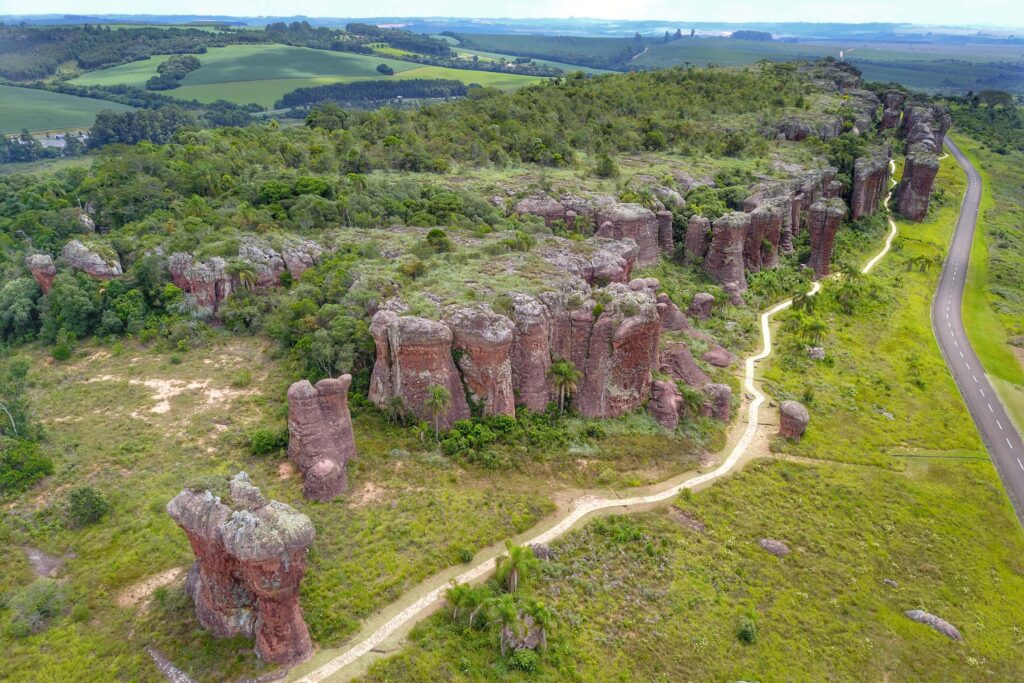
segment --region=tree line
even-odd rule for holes
[[[314,87],[300,88],[285,94],[277,104],[277,108],[295,107],[324,102],[332,102],[356,104],[394,100],[399,97],[421,99],[439,99],[465,96],[468,91],[467,86],[459,81],[451,79],[409,79],[407,80],[383,80],[357,81],[349,83],[337,83]]]

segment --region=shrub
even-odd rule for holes
[[[287,428],[278,428],[260,427],[251,431],[249,435],[249,450],[251,454],[259,456],[266,455],[277,452],[286,448],[288,444],[288,432]]]
[[[426,239],[427,243],[434,252],[440,253],[448,252],[452,250],[452,243],[444,230],[440,228],[432,228],[427,234]]]
[[[69,495],[68,516],[74,526],[83,527],[96,523],[109,512],[109,506],[101,494],[91,487],[86,486],[72,490]]]
[[[737,629],[737,636],[740,641],[749,644],[751,644],[755,642],[757,638],[757,632],[756,623],[748,617],[742,616]]]
[[[27,489],[40,479],[51,474],[53,470],[53,465],[51,460],[39,452],[38,445],[33,442],[18,439],[8,442],[6,446],[0,453],[0,494],[16,493]]]
[[[615,161],[606,153],[601,153],[598,156],[594,172],[595,175],[602,178],[613,178],[619,176],[619,169]]]
[[[518,649],[509,658],[509,665],[515,669],[526,672],[535,672],[539,666],[540,662],[540,658],[538,654],[532,650],[526,649]]]
[[[19,638],[44,631],[53,619],[63,612],[66,600],[65,591],[61,585],[49,579],[39,579],[20,590],[10,599],[9,604],[12,614],[8,630],[11,636]]]
[[[57,334],[51,354],[54,360],[61,361],[67,360],[71,357],[76,339],[75,334],[62,327]]]

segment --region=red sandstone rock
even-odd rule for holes
[[[687,310],[687,314],[698,319],[707,319],[711,317],[713,308],[715,301],[715,297],[709,293],[701,292],[694,295],[690,305]]]
[[[72,240],[63,247],[62,257],[72,268],[83,271],[94,279],[109,280],[122,275],[122,267],[117,257],[105,257],[99,253],[90,249],[78,240]]]
[[[597,222],[599,226],[598,236],[614,239],[631,238],[637,245],[639,250],[636,263],[640,266],[652,265],[658,261],[660,254],[658,221],[654,213],[644,207],[637,204],[624,203],[611,206],[600,210],[597,215]]]
[[[310,656],[312,644],[298,604],[299,588],[306,566],[306,552],[314,537],[314,528],[309,518],[287,505],[266,499],[243,472],[231,478],[231,498],[237,508],[233,510],[208,491],[183,490],[167,506],[168,513],[185,532],[197,558],[186,582],[186,590],[194,602],[200,623],[218,637],[255,637],[255,651],[263,660],[276,664],[291,664]]]
[[[693,265],[703,262],[706,256],[710,239],[711,226],[709,220],[703,216],[695,214],[689,218],[684,247],[684,264]]]
[[[661,331],[666,332],[684,330],[690,327],[689,322],[684,314],[674,302],[673,303],[666,293],[661,293],[657,295],[657,307],[661,324]]]
[[[505,415],[514,416],[515,410],[510,352],[514,337],[515,326],[509,318],[483,309],[458,309],[449,316],[448,322],[453,334],[453,348],[461,353],[457,361],[463,381],[473,401],[482,404],[484,415]]]
[[[604,240],[600,238],[592,238],[600,247],[591,258],[589,266],[584,268],[583,278],[589,283],[602,282],[608,283],[617,282],[623,283],[628,282],[639,253],[636,243],[632,239],[612,240]]]
[[[800,403],[796,401],[788,400],[780,403],[780,426],[779,435],[791,439],[799,439],[804,433],[809,422],[809,414],[806,408]]]
[[[732,212],[719,217],[714,223],[710,247],[705,263],[705,269],[723,285],[732,285],[737,292],[745,291],[748,285],[744,273],[744,248],[746,235],[751,219],[746,213]]]
[[[711,383],[705,386],[704,391],[708,398],[709,402],[705,407],[704,413],[708,416],[712,417],[723,422],[729,422],[731,413],[731,389],[728,385]]]
[[[731,353],[726,349],[716,344],[712,344],[710,349],[701,356],[702,360],[717,367],[727,367],[736,360],[735,355]]]
[[[857,219],[875,212],[881,203],[886,192],[888,183],[889,158],[886,150],[884,154],[880,152],[856,159],[854,168],[853,187],[850,200],[851,208],[851,218]]]
[[[289,412],[288,416],[289,438],[288,455],[304,476],[303,492],[307,499],[324,501],[331,500],[341,494],[347,487],[346,465],[356,454],[351,418],[347,402],[347,394],[352,378],[347,374],[337,379],[322,379],[314,386],[307,379],[292,384],[288,391]]]
[[[829,274],[832,254],[834,246],[835,237],[846,211],[845,206],[841,199],[831,199],[815,202],[808,211],[808,227],[810,234],[811,255],[808,264],[815,272],[815,278],[819,279]]]
[[[549,226],[557,220],[564,219],[565,217],[566,208],[559,202],[545,195],[539,195],[525,198],[516,203],[514,212],[518,214],[530,214],[539,216],[544,219],[545,224]]]
[[[204,262],[195,262],[190,254],[176,253],[169,258],[168,267],[173,283],[193,298],[197,306],[208,309],[215,314],[220,303],[228,297],[234,288],[232,278],[226,271],[227,262],[222,258],[214,257]]]
[[[697,364],[685,342],[670,342],[664,346],[660,353],[660,371],[667,374],[676,380],[682,381],[690,387],[699,388],[710,383],[710,379]]]
[[[777,207],[769,207],[769,219],[764,234],[763,240],[761,246],[761,266],[768,269],[777,267],[779,262],[779,249],[781,237],[783,215],[783,211]]]
[[[745,268],[749,271],[759,271],[762,267],[762,245],[771,222],[771,213],[767,208],[761,207],[749,214],[749,225],[745,237],[743,255]]]
[[[901,121],[903,104],[907,97],[906,93],[896,90],[889,90],[884,93],[882,97],[883,114],[880,124],[880,128],[885,129],[890,129],[898,127]]]
[[[377,312],[372,318],[369,331],[375,342],[376,356],[371,376],[368,397],[371,403],[381,408],[385,407],[394,396],[392,376],[393,370],[393,363],[389,338],[389,328],[392,323],[398,320],[399,316],[395,311],[384,309]]]
[[[674,430],[678,424],[683,403],[682,396],[674,382],[660,380],[653,382],[651,398],[648,404],[648,411],[655,420],[668,430]]]
[[[551,363],[549,332],[550,328],[550,320],[547,309],[540,301],[528,295],[519,293],[511,295],[514,303],[511,317],[515,326],[513,342],[510,352],[513,386],[517,396],[516,403],[536,412],[544,411],[550,398],[548,373]]]
[[[44,293],[49,292],[57,273],[56,268],[50,256],[45,254],[32,254],[26,258],[26,264],[32,276]]]
[[[897,208],[900,213],[910,219],[920,221],[926,216],[934,181],[940,165],[936,155],[925,146],[919,144],[910,148],[907,153],[902,177],[896,191]]]
[[[673,219],[673,215],[671,211],[659,211],[656,216],[658,231],[658,241],[661,251],[667,254],[672,254],[674,250]]]

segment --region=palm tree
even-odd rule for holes
[[[255,266],[250,262],[243,260],[234,260],[229,262],[226,268],[228,274],[236,278],[242,287],[248,291],[250,291],[255,288],[258,278]]]
[[[427,409],[431,414],[433,419],[435,434],[435,438],[439,441],[439,424],[441,416],[445,414],[451,406],[452,402],[452,398],[450,393],[446,387],[439,385],[431,385],[428,389],[428,397],[425,405]]]
[[[547,646],[547,631],[551,626],[553,622],[553,614],[543,601],[534,600],[529,603],[526,612],[533,620],[535,625],[539,631],[539,645],[541,650],[545,650]]]
[[[489,623],[497,623],[499,627],[499,640],[501,656],[505,656],[509,643],[514,637],[519,621],[519,614],[514,597],[509,594],[503,594],[489,601],[488,608],[490,616]]]
[[[684,416],[689,419],[694,419],[699,415],[705,404],[705,396],[701,391],[679,382],[677,385],[683,401],[681,408]]]
[[[813,313],[816,301],[816,298],[805,291],[801,291],[792,297],[792,307],[794,311],[806,311],[809,313]]]
[[[819,344],[828,330],[827,324],[818,317],[808,316],[803,319],[800,323],[799,334],[810,343]]]
[[[570,360],[560,359],[553,362],[548,372],[549,376],[552,380],[558,393],[559,411],[564,414],[564,406],[566,398],[571,395],[576,391],[578,382],[582,375]]]
[[[446,593],[446,601],[453,608],[452,617],[453,621],[458,621],[459,613],[460,609],[476,607],[474,589],[468,584],[453,584]]]
[[[509,554],[498,557],[496,565],[496,577],[499,582],[505,583],[509,593],[515,593],[520,582],[525,580],[528,575],[539,566],[539,562],[530,547],[513,545],[510,541],[506,541],[506,548]]]

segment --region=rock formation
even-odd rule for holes
[[[351,375],[346,374],[337,379],[322,379],[314,386],[306,379],[292,384],[287,393],[289,406],[288,419],[289,437],[288,454],[304,477],[303,491],[306,498],[323,501],[332,500],[347,489],[347,462],[356,456],[353,429],[347,401],[347,393],[352,381]]]
[[[699,367],[685,342],[670,342],[665,344],[660,353],[660,371],[669,375],[675,380],[681,381],[693,388],[701,388],[710,383],[710,377]]]
[[[673,215],[670,211],[664,210],[658,212],[656,215],[658,230],[658,241],[661,251],[667,254],[672,254],[674,250],[673,219]]]
[[[962,635],[957,628],[945,620],[923,610],[916,609],[903,612],[905,616],[913,621],[931,626],[935,630],[953,640],[959,641],[963,640]]]
[[[759,546],[764,550],[778,557],[784,557],[791,552],[787,544],[780,540],[767,538],[763,538],[759,540]]]
[[[550,339],[550,318],[546,307],[536,298],[523,294],[512,294],[514,304],[511,316],[515,326],[514,339],[510,354],[512,369],[513,387],[518,397],[517,403],[535,412],[543,411],[549,401],[550,393],[548,374],[551,364]]]
[[[767,208],[761,207],[750,213],[749,224],[745,238],[743,256],[746,271],[759,271],[762,267],[762,248],[766,233],[770,226],[772,219],[772,214]]]
[[[44,293],[49,292],[57,273],[56,268],[50,256],[46,254],[32,254],[26,258],[26,264],[32,276]]]
[[[705,407],[704,414],[726,423],[730,420],[731,410],[731,389],[728,385],[722,384],[712,383],[704,386],[704,391],[708,398],[709,402]]]
[[[899,127],[901,121],[903,104],[907,97],[907,94],[898,90],[888,90],[883,95],[881,99],[883,108],[883,113],[879,126],[883,129],[890,129]]]
[[[514,206],[514,213],[519,214],[527,214],[536,215],[544,219],[545,224],[550,227],[556,220],[564,220],[566,216],[566,206],[546,195],[537,195],[522,199]]]
[[[219,306],[233,291],[233,279],[227,272],[227,263],[222,257],[213,257],[203,262],[196,262],[191,255],[179,252],[171,255],[168,266],[173,283],[193,298],[197,306],[208,309],[215,314]]]
[[[926,145],[918,144],[908,148],[902,176],[896,191],[897,210],[905,217],[919,221],[926,216],[933,184],[940,165],[936,156]]]
[[[906,145],[908,149],[919,143],[923,144],[930,152],[937,153],[941,151],[944,137],[951,126],[952,120],[948,110],[944,107],[938,105],[924,104],[909,104],[904,107],[904,113],[902,123],[902,130],[906,139]]]
[[[253,264],[257,275],[256,286],[262,288],[275,287],[279,285],[282,274],[287,271],[293,280],[298,280],[304,271],[318,264],[324,250],[317,243],[307,240],[295,240],[285,245],[280,253],[264,241],[250,237],[244,237],[238,251],[239,259]]]
[[[783,219],[783,213],[778,207],[770,207],[768,211],[768,219],[766,224],[760,249],[760,255],[761,267],[765,269],[772,269],[777,267],[779,263],[779,253]]]
[[[703,262],[707,254],[711,228],[709,220],[701,215],[695,214],[689,218],[684,246],[684,264],[693,265]]]
[[[73,268],[84,272],[95,279],[109,280],[122,275],[123,271],[121,264],[117,256],[105,257],[99,253],[90,249],[78,240],[72,240],[63,247],[62,258]]]
[[[675,303],[671,301],[667,294],[661,293],[657,295],[656,303],[661,323],[661,332],[667,332],[684,330],[690,328],[689,322],[684,314]]]
[[[598,236],[614,239],[630,238],[638,245],[637,265],[641,266],[652,265],[658,261],[660,254],[659,228],[657,216],[648,209],[637,204],[621,203],[597,211]]]
[[[715,301],[715,297],[709,293],[701,292],[695,294],[687,310],[687,314],[698,319],[707,319],[711,317]]]
[[[682,396],[674,382],[660,380],[653,383],[651,396],[648,406],[648,411],[655,420],[668,430],[674,430],[678,424],[683,403]]]
[[[808,227],[810,235],[810,241],[811,253],[808,266],[814,270],[815,278],[819,279],[829,274],[835,238],[837,232],[846,213],[846,208],[841,199],[834,198],[818,201],[811,205],[808,211]]]
[[[309,518],[287,505],[266,499],[242,471],[230,480],[230,496],[236,508],[232,509],[209,491],[182,490],[167,506],[167,512],[186,533],[196,558],[186,581],[186,590],[194,602],[199,622],[217,637],[255,637],[255,651],[261,659],[276,664],[292,664],[305,658],[312,652],[312,644],[298,604],[300,582],[306,569],[306,552],[314,537],[314,527]]]
[[[730,212],[720,217],[714,222],[710,247],[705,263],[705,269],[724,286],[730,286],[740,293],[748,288],[744,272],[744,250],[746,235],[750,222],[750,215],[739,212]]]
[[[371,377],[370,400],[380,408],[387,408],[394,398],[400,399],[403,409],[410,412],[419,419],[434,424],[435,418],[439,428],[448,429],[457,420],[469,418],[470,412],[458,371],[453,360],[452,349],[453,336],[449,327],[443,323],[414,316],[400,316],[385,310],[377,312],[371,322],[370,332],[377,343],[377,360]],[[435,416],[428,405],[433,385],[445,388],[450,396],[450,405],[444,413]]]
[[[712,344],[708,351],[702,354],[701,358],[706,362],[717,367],[728,367],[736,359],[735,355],[731,353],[726,349],[716,344]]]
[[[888,150],[876,150],[873,154],[857,158],[854,165],[853,186],[850,200],[851,216],[855,220],[864,216],[874,213],[879,207],[888,188],[889,158]]]
[[[789,439],[798,439],[802,437],[809,423],[810,418],[807,410],[801,403],[791,400],[787,400],[780,403],[780,424],[779,435]]]
[[[482,405],[483,415],[515,415],[515,410],[510,353],[514,338],[515,326],[509,318],[484,309],[461,308],[453,312],[447,320],[453,334],[453,346],[458,356],[457,363],[471,400]]]

